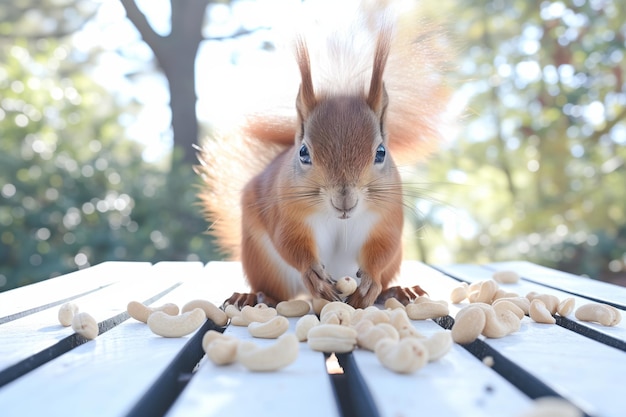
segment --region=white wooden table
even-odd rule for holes
[[[169,340],[152,334],[147,326],[128,317],[125,308],[131,299],[157,305],[172,301],[180,306],[193,299],[204,298],[219,304],[234,291],[246,291],[238,263],[147,263],[109,262],[53,279],[0,294],[0,416],[167,416],[171,417],[272,415],[277,416],[482,416],[515,417],[532,406],[532,399],[549,395],[565,398],[590,416],[619,417],[626,416],[626,394],[623,383],[626,372],[626,319],[615,328],[577,321],[573,316],[558,319],[558,325],[537,324],[525,316],[520,331],[501,339],[481,339],[467,346],[455,345],[448,355],[410,375],[397,375],[382,367],[372,353],[360,350],[338,357],[344,373],[329,375],[324,354],[313,352],[303,342],[297,362],[276,373],[252,373],[237,365],[218,367],[202,358],[201,337],[214,325],[209,321],[191,336]],[[450,290],[460,282],[489,279],[495,269],[514,269],[524,277],[518,284],[510,284],[505,287],[524,296],[529,290],[576,298],[577,306],[593,300],[612,304],[623,312],[626,307],[626,289],[521,262],[486,265],[455,265],[433,268],[413,261],[403,264],[402,285],[420,284],[434,299],[448,299]],[[101,335],[89,342],[57,322],[58,306],[70,300],[97,319]],[[451,304],[451,315],[445,319],[413,322],[420,332],[428,334],[450,326],[459,307]],[[225,331],[247,338],[246,328],[229,326]],[[494,367],[485,366],[481,360],[486,356],[494,357]]]

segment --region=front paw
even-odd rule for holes
[[[222,305],[222,309],[224,309],[229,305],[233,305],[239,309],[240,309],[247,305],[255,307],[258,304],[263,303],[271,307],[275,307],[277,305],[277,301],[262,292],[250,293],[242,293],[234,292],[229,298],[224,301]]]
[[[335,281],[325,270],[323,265],[316,263],[306,270],[302,275],[303,280],[306,287],[314,298],[321,298],[332,301],[339,301],[340,299],[339,293],[335,287]]]
[[[374,304],[382,289],[382,286],[379,281],[374,279],[368,274],[362,270],[359,270],[356,276],[360,278],[360,283],[355,292],[347,298],[346,302],[356,308],[365,308]]]
[[[422,289],[419,285],[416,285],[412,287],[406,287],[396,286],[390,287],[383,291],[381,293],[376,300],[376,303],[380,304],[384,304],[386,300],[390,298],[394,298],[404,305],[408,304],[416,299],[421,296],[428,295],[428,293]]]

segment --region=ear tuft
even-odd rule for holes
[[[391,37],[392,29],[390,24],[386,23],[382,25],[379,33],[375,52],[369,91],[367,98],[367,103],[374,112],[382,118],[388,101],[387,95],[383,80],[383,75],[391,45]]]
[[[296,105],[299,114],[301,118],[306,117],[313,109],[317,105],[317,101],[313,85],[312,78],[310,61],[308,49],[305,41],[300,36],[296,41],[296,55],[301,77],[301,83],[298,94]]]

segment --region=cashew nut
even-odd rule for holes
[[[494,366],[495,362],[494,358],[491,356],[485,356],[482,360],[482,362],[485,366],[490,367],[490,368]]]
[[[140,302],[136,301],[130,301],[127,306],[127,311],[130,316],[135,319],[144,323],[147,323],[148,317],[153,313],[157,311],[162,311],[169,315],[175,316],[179,314],[179,309],[176,305],[171,303],[167,303],[161,306],[157,307],[151,307],[147,306]]]
[[[387,299],[386,299],[384,303],[384,308],[389,310],[398,309],[396,308],[404,309],[405,307],[400,301],[395,298],[391,297]]]
[[[221,339],[215,341],[208,346],[205,352],[208,359],[217,365],[227,365],[235,362],[239,341],[235,339],[231,340],[225,340]]]
[[[412,373],[424,366],[428,361],[428,350],[419,339],[413,338],[407,338],[396,341],[389,338],[384,338],[378,342],[375,348],[375,353],[380,362],[386,367],[394,372],[403,373]]]
[[[401,339],[408,337],[423,338],[424,336],[415,329],[408,316],[405,310],[397,309],[393,310],[389,313],[391,324],[395,327],[399,334]]]
[[[365,310],[361,308],[358,308],[352,313],[351,318],[351,324],[355,324],[362,320],[366,312]]]
[[[511,310],[504,309],[496,311],[493,307],[487,304],[477,304],[485,313],[485,326],[482,331],[483,335],[489,338],[500,338],[519,330],[521,325],[521,321]]]
[[[234,316],[231,320],[232,324],[246,326],[252,322],[264,322],[268,321],[277,315],[277,312],[275,308],[270,307],[263,303],[259,303],[254,306],[246,305],[241,310],[241,315],[242,323],[246,324],[235,324],[238,320]]]
[[[206,348],[204,348],[207,358],[217,365],[227,365],[235,362],[237,355],[237,350],[240,343],[238,339],[226,337],[224,338],[218,338],[207,344]]]
[[[468,285],[465,281],[458,286],[452,289],[450,296],[450,299],[452,303],[456,304],[460,303],[467,298],[468,294]]]
[[[312,350],[331,353],[331,352],[342,353],[351,352],[357,344],[357,331],[353,328],[346,326],[335,324],[321,324],[310,329],[307,336],[307,343]]]
[[[346,276],[336,281],[335,287],[339,293],[340,297],[344,298],[349,296],[353,294],[356,290],[358,285],[356,280],[350,276]]]
[[[240,310],[235,306],[230,304],[225,307],[224,311],[230,319],[230,324],[234,326],[241,326],[245,327],[250,323],[244,319]]]
[[[570,314],[574,311],[575,305],[575,299],[571,297],[569,297],[561,301],[557,307],[557,312],[560,316],[564,317]]]
[[[310,314],[301,317],[296,323],[295,329],[295,333],[299,341],[303,342],[307,340],[307,336],[310,329],[320,324],[320,322],[316,315]]]
[[[382,323],[390,323],[390,310],[382,310],[374,306],[370,306],[363,310],[363,313],[360,315],[359,320],[369,320],[375,324]],[[352,318],[352,321],[355,322],[356,311]]]
[[[330,311],[323,315],[319,321],[323,324],[335,324],[347,326],[351,325],[351,315],[347,311],[343,310],[337,310],[335,311]]]
[[[531,301],[529,312],[529,315],[531,319],[538,323],[552,324],[557,323],[555,319],[547,308],[544,302],[540,298],[536,298]]]
[[[366,319],[362,319],[357,322],[351,324],[351,327],[355,329],[357,331],[358,335],[360,335],[368,330],[375,325],[371,320]]]
[[[498,285],[495,281],[491,280],[485,280],[483,281],[478,281],[478,289],[469,292],[468,298],[471,303],[485,303],[490,304],[492,301],[498,289]]]
[[[421,320],[432,319],[445,316],[449,314],[448,305],[446,301],[433,301],[426,297],[419,297],[414,302],[407,305],[405,309],[408,317],[413,320]]]
[[[514,304],[518,307],[523,311],[524,315],[529,315],[530,302],[529,298],[516,296],[517,297],[508,297],[500,298],[493,303],[494,307],[498,302],[508,301]]]
[[[439,359],[449,352],[451,348],[453,343],[453,339],[450,331],[446,330],[444,331],[438,331],[428,338],[425,339],[421,339],[422,344],[425,346],[428,351],[428,361],[430,362],[435,361]]]
[[[538,299],[542,301],[548,310],[552,315],[556,314],[558,306],[560,302],[557,296],[546,294],[542,294],[535,292],[529,292],[526,296],[531,302],[535,299]]]
[[[276,316],[266,322],[251,322],[247,327],[249,332],[253,337],[270,339],[274,339],[278,337],[287,331],[289,327],[289,321],[286,317],[282,316]]]
[[[96,338],[99,333],[98,325],[94,318],[89,314],[84,312],[80,312],[73,317],[71,325],[73,330],[78,334],[87,339],[91,340]]]
[[[367,320],[362,321],[357,329],[357,342],[359,347],[372,351],[374,351],[377,343],[384,338],[389,338],[392,340],[397,341],[401,338],[398,332],[390,323],[384,323],[374,324]]]
[[[517,305],[508,298],[502,298],[504,299],[499,299],[495,301],[492,305],[494,309],[498,312],[505,309],[510,311],[514,313],[521,321],[525,315],[524,311]]]
[[[520,278],[519,274],[517,272],[510,270],[500,270],[502,271],[497,271],[493,273],[492,279],[499,283],[507,283],[505,284],[515,283],[519,282]]]
[[[296,336],[292,333],[287,333],[279,337],[273,345],[261,347],[250,341],[241,341],[238,346],[236,356],[238,361],[249,370],[265,372],[277,370],[287,366],[295,361],[298,355],[299,343]]]
[[[330,301],[325,299],[319,298],[314,298],[312,301],[313,312],[317,315],[319,316],[320,315],[322,310],[325,305],[330,303]]]
[[[452,328],[452,336],[455,342],[463,344],[472,342],[477,338],[480,333],[489,338],[500,338],[519,330],[521,325],[521,321],[515,313],[508,309],[506,305],[502,305],[496,309],[492,306],[484,303],[474,303],[464,308],[457,313],[454,324]]]
[[[280,302],[276,307],[277,313],[285,317],[299,317],[303,316],[308,313],[312,309],[308,302],[304,300],[295,299],[293,300]]]
[[[354,312],[355,312],[355,308],[346,303],[338,301],[334,301],[328,303],[324,305],[320,312],[319,317],[322,322],[324,317],[327,313],[339,311],[344,311],[347,317],[351,317]]]
[[[475,305],[469,305],[458,312],[451,330],[451,334],[453,339],[456,343],[463,344],[471,343],[478,338],[485,326],[486,316],[483,310],[479,307]]]
[[[204,351],[206,352],[208,345],[213,342],[219,339],[231,340],[236,338],[233,338],[235,337],[223,333],[216,330],[208,330],[203,337],[201,344],[203,348]]]
[[[231,319],[236,316],[240,316],[241,314],[241,312],[235,305],[229,304],[225,307],[224,311],[228,317],[229,318]]]
[[[589,303],[581,306],[575,311],[575,317],[580,320],[585,321],[596,322],[605,326],[616,326],[621,320],[621,312],[616,308],[606,304],[598,303]]]
[[[335,324],[339,325],[346,320],[344,319],[346,318],[341,317],[335,312],[331,312],[327,314],[326,314],[320,322],[322,324]],[[349,325],[350,321],[345,325]],[[340,313],[343,314],[343,312]]]
[[[151,314],[148,318],[147,323],[152,332],[163,337],[182,337],[198,329],[206,320],[206,316],[205,311],[199,308],[195,308],[195,309],[177,316],[172,316],[162,311],[157,311]]]
[[[73,317],[77,314],[79,310],[78,306],[75,303],[70,302],[63,304],[60,308],[58,312],[58,319],[61,325],[65,327],[70,326],[72,322]]]
[[[493,297],[493,301],[504,298],[517,297],[519,297],[517,293],[505,291],[504,289],[499,288],[496,292]]]
[[[197,299],[198,300],[193,300],[187,303],[182,307],[181,312],[184,313],[191,311],[196,308],[201,308],[205,312],[206,318],[212,321],[218,326],[224,326],[228,321],[228,317],[226,313],[222,310],[209,301],[205,300]]]

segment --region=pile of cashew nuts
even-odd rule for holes
[[[575,299],[571,297],[561,300],[554,295],[530,292],[524,296],[500,288],[499,283],[507,284],[518,283],[519,275],[513,271],[497,271],[490,280],[477,281],[471,284],[463,283],[453,289],[450,295],[451,302],[455,304],[462,304],[466,298],[470,302],[459,310],[455,318],[455,322],[452,328],[452,335],[454,342],[462,344],[471,343],[481,335],[490,338],[500,338],[519,330],[522,318],[527,315],[536,323],[552,324],[556,323],[555,315],[566,317],[574,311],[575,305]],[[578,320],[598,323],[605,326],[615,326],[621,321],[621,313],[615,308],[606,304],[591,302],[579,307],[575,312],[575,316]]]
[[[346,353],[358,348],[373,352],[383,366],[397,373],[411,373],[444,356],[451,348],[454,342],[461,344],[471,343],[481,335],[488,338],[500,338],[519,330],[522,318],[527,315],[537,323],[555,324],[555,314],[565,317],[574,312],[575,298],[558,299],[555,295],[532,292],[523,297],[503,289],[498,284],[518,283],[519,275],[513,271],[498,271],[490,279],[469,284],[463,283],[451,290],[450,301],[457,305],[465,304],[457,313],[451,331],[443,330],[426,337],[414,327],[412,320],[433,319],[449,315],[448,302],[423,296],[406,305],[393,298],[386,300],[383,310],[375,305],[364,309],[356,309],[346,303],[315,299],[308,301],[297,299],[281,302],[274,308],[262,303],[240,309],[230,304],[223,310],[206,300],[192,300],[179,309],[177,305],[169,303],[158,307],[151,307],[136,301],[128,303],[127,312],[133,318],[148,325],[152,332],[163,337],[183,337],[196,331],[208,318],[221,328],[227,324],[246,327],[253,338],[275,339],[274,344],[261,346],[250,340],[244,340],[213,330],[204,335],[202,345],[208,359],[217,365],[226,365],[238,362],[251,371],[274,371],[292,364],[298,356],[300,343],[306,342],[312,350],[330,353]],[[90,340],[98,337],[99,329],[96,320],[86,312],[80,312],[76,304],[69,302],[61,306],[58,313],[59,322],[64,326],[71,326],[76,333]],[[604,326],[615,326],[621,321],[621,312],[615,308],[605,304],[590,302],[579,307],[575,312],[577,320],[594,322]],[[347,297],[358,288],[354,278],[346,277],[336,282],[338,292]],[[298,318],[294,332],[289,332],[289,317]]]
[[[277,339],[276,344],[261,348],[255,348],[254,343],[249,341],[239,341],[235,337],[215,331],[208,331],[203,340],[203,345],[207,358],[217,365],[225,365],[237,362],[254,371],[267,371],[280,369],[296,359],[299,343],[306,342],[312,350],[322,352],[346,353],[358,348],[373,351],[384,366],[398,373],[410,373],[445,355],[452,347],[452,339],[449,331],[441,331],[427,337],[419,333],[411,322],[411,315],[420,319],[440,317],[448,314],[447,301],[423,300],[404,306],[395,299],[388,300],[384,310],[374,306],[363,309],[356,309],[343,302],[331,302],[317,299],[310,303],[304,300],[293,300],[281,302],[274,308],[261,303],[254,306],[245,306],[240,310],[231,304],[224,309],[232,326],[246,326],[252,337]],[[286,317],[298,317],[294,333],[287,333],[290,324]]]

